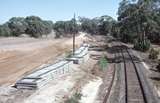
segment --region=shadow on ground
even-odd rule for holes
[[[106,50],[107,52],[111,54],[114,54],[115,55],[114,58],[107,58],[107,60],[111,63],[119,63],[124,62],[124,60],[127,62],[131,62],[131,60],[133,60],[133,61],[137,63],[141,62],[139,58],[131,53],[130,53],[132,57],[132,59],[131,59],[127,52],[127,50],[128,50],[132,49],[124,45],[114,45],[116,46],[108,47]],[[124,58],[123,56],[124,54]]]

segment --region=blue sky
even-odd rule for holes
[[[78,16],[83,16],[91,18],[98,16],[104,15],[108,15],[113,17],[116,18],[117,16],[117,12],[120,0],[0,0],[0,14],[1,12],[0,19],[0,23],[3,23],[7,21],[12,17],[24,17],[32,15],[38,16],[42,18],[42,19],[55,21],[62,20],[67,20],[72,18],[75,11],[77,17]]]

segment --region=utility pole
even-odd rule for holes
[[[75,53],[75,38],[76,29],[76,25],[75,21],[76,23],[75,12],[74,15],[74,24],[73,37],[73,56]]]

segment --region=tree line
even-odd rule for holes
[[[104,35],[110,34],[124,42],[128,42],[133,43],[135,48],[143,51],[148,50],[150,46],[150,42],[156,43],[160,43],[160,0],[122,0],[119,5],[118,12],[118,16],[117,20],[115,20],[111,17],[107,15],[104,15],[100,17],[90,18],[82,17],[78,17],[78,19],[77,20],[73,18],[71,20],[63,21],[58,21],[54,23],[51,21],[43,20],[39,17],[35,16],[29,16],[25,18],[21,17],[14,17],[12,18],[7,22],[2,25],[0,25],[0,36],[19,36],[24,33],[32,37],[40,37],[49,34],[53,29],[56,33],[56,37],[59,37],[73,34],[78,32],[81,31],[89,33],[93,35],[95,34]]]
[[[96,17],[92,19],[87,18],[83,17],[79,17],[79,21],[81,25],[80,27],[81,27],[80,29],[85,32],[92,34],[96,34],[103,35],[111,34],[112,25],[117,22],[115,21],[117,20],[115,20],[111,17],[107,15],[103,15],[105,16],[97,17]]]
[[[118,11],[118,20],[114,25],[112,28],[112,35],[120,39],[124,42],[127,42],[134,43],[134,47],[137,49],[144,51],[148,50],[150,46],[150,42],[156,43],[160,43],[160,0],[122,0],[120,3],[120,5]]]
[[[26,34],[32,37],[36,37],[36,38],[44,36],[42,35],[47,35],[53,31],[51,30],[54,30],[56,34],[56,37],[58,37],[70,35],[74,33],[78,33],[79,31],[83,31],[92,34],[103,34],[105,35],[111,33],[112,24],[113,24],[116,22],[112,17],[105,15],[104,16],[92,18],[92,19],[84,17],[78,17],[78,20],[73,19],[65,21],[56,21],[54,24],[52,21],[42,20],[40,17],[36,16],[29,16],[25,18],[21,17],[14,17],[10,19],[9,20],[9,21],[1,25],[0,26],[0,36],[19,36],[22,34]]]
[[[41,18],[34,16],[29,16],[25,18],[21,17],[14,17],[10,19],[10,20],[2,25],[0,25],[0,36],[19,36],[24,33],[27,34],[32,37],[39,37],[46,34],[50,33],[53,27],[53,25],[52,21],[46,21],[41,19]]]

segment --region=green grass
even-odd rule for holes
[[[107,68],[108,62],[106,58],[105,57],[104,55],[102,58],[101,56],[99,63],[101,70],[103,70]]]

